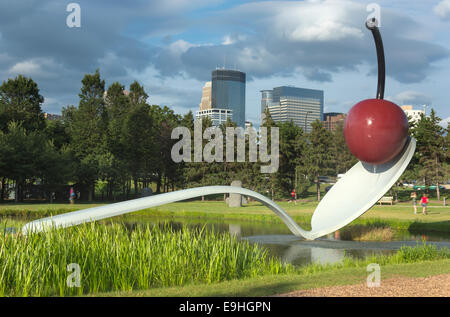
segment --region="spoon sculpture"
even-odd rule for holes
[[[283,209],[270,199],[256,192],[241,187],[225,186],[211,186],[188,189],[91,208],[45,218],[30,222],[23,226],[22,233],[39,232],[55,227],[67,227],[107,218],[174,202],[207,195],[228,193],[239,194],[251,197],[265,205],[280,217],[294,235],[310,240],[329,234],[343,227],[359,217],[373,205],[391,188],[407,167],[415,151],[416,140],[407,136],[408,122],[402,110],[394,104],[384,100],[385,67],[383,47],[381,37],[376,20],[371,20],[366,23],[367,28],[372,31],[377,48],[378,62],[378,84],[377,99],[371,99],[360,102],[351,109],[345,123],[344,134],[350,150],[360,161],[347,172],[328,192],[323,198],[314,212],[311,223],[311,231],[303,230]]]

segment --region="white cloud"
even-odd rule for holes
[[[234,42],[230,36],[228,35],[226,35],[223,40],[222,43],[222,45],[229,45],[234,43]]]
[[[450,122],[450,117],[448,117],[444,119],[438,124],[444,128],[447,128]]]
[[[29,60],[17,63],[14,65],[9,69],[9,73],[14,74],[20,74],[24,75],[33,76],[41,74],[42,72],[41,66],[35,61]]]
[[[44,58],[35,58],[18,62],[9,68],[8,73],[13,76],[18,75],[23,75],[32,77],[49,78],[55,77],[61,75],[62,66],[56,63],[52,59]]]
[[[223,45],[227,45],[236,44],[234,43],[245,41],[247,38],[247,36],[239,34],[237,35],[228,35],[224,36],[221,44]]]
[[[275,31],[285,35],[289,39],[293,41],[337,41],[346,38],[363,38],[363,34],[361,28],[352,24],[352,17],[357,11],[361,11],[362,5],[346,1],[331,0],[320,2],[316,1],[312,2],[297,3],[293,6],[289,5],[281,6],[276,12],[273,17],[273,22],[275,27]]]
[[[189,48],[197,46],[184,40],[177,40],[169,45],[169,49],[171,53],[177,56],[178,56],[186,52]]]
[[[398,94],[394,97],[393,96],[392,101],[396,102],[400,105],[410,105],[408,104],[417,105],[431,105],[432,103],[432,98],[423,93],[412,90],[408,90],[402,92]]]
[[[446,19],[450,17],[450,0],[443,0],[433,8],[434,13],[440,17],[442,19]]]

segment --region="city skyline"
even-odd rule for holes
[[[246,119],[258,123],[260,114],[260,90],[285,85],[325,90],[324,111],[345,113],[359,100],[375,97],[376,83],[376,60],[372,40],[363,23],[368,15],[366,6],[375,1],[219,1],[138,1],[131,7],[124,3],[77,1],[81,8],[81,28],[66,27],[66,3],[48,0],[44,1],[1,2],[0,8],[0,82],[21,74],[32,77],[38,84],[45,99],[43,111],[50,113],[60,113],[62,107],[71,104],[77,105],[82,76],[99,69],[108,86],[117,80],[127,87],[136,79],[146,87],[150,104],[167,105],[180,114],[197,110],[204,83],[208,80],[211,68],[224,67],[241,70],[247,74],[246,101]],[[382,0],[377,2],[381,7],[381,31],[385,40],[387,71],[386,99],[394,101],[399,105],[427,106],[428,112],[432,107],[442,119],[450,120],[450,111],[446,86],[450,72],[450,51],[448,30],[450,22],[450,0],[431,0],[424,3]]]
[[[268,108],[272,118],[276,122],[286,122],[291,120],[298,126],[302,127],[307,132],[311,132],[311,124],[316,120],[323,121],[323,108],[324,92],[321,90],[315,90],[304,88],[288,86],[283,86],[279,87],[276,87],[271,90],[265,90],[261,91],[261,117],[263,118],[266,108]]]

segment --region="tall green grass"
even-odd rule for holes
[[[298,273],[303,274],[314,274],[318,272],[351,267],[366,267],[369,263],[375,263],[381,265],[379,266],[422,262],[446,259],[450,259],[450,250],[447,248],[438,248],[437,246],[428,244],[425,242],[418,243],[416,247],[410,247],[404,246],[402,247],[392,255],[372,255],[368,256],[363,259],[355,259],[351,257],[344,257],[344,259],[341,263],[329,264],[312,264],[298,268]]]
[[[292,266],[282,264],[279,260],[269,257],[264,249],[256,245],[251,245],[227,234],[218,234],[207,229],[191,230],[186,228],[176,231],[169,227],[161,228],[157,226],[139,226],[129,231],[125,226],[118,224],[107,225],[89,224],[66,229],[54,230],[44,233],[25,236],[0,234],[0,296],[31,296],[76,295],[112,291],[126,291],[156,287],[177,286],[192,283],[210,283],[239,278],[254,277],[260,275],[286,273],[293,270]],[[81,269],[80,287],[67,287],[67,279],[72,272],[68,272],[66,266],[71,263],[77,263]]]
[[[248,278],[270,274],[308,274],[345,267],[364,267],[371,263],[382,265],[418,262],[450,258],[450,251],[446,249],[439,249],[435,246],[423,243],[414,248],[404,247],[391,256],[374,255],[360,260],[346,257],[342,263],[327,265],[312,264],[304,267],[293,267],[267,255],[267,251],[258,245],[248,243],[226,233],[219,234],[205,228],[199,229],[187,229],[186,227],[176,230],[166,224],[161,226],[139,225],[128,228],[122,224],[115,223],[110,225],[92,223],[74,227],[25,236],[0,233],[0,296],[60,296],[90,294],[95,294],[99,292],[124,291],[205,283],[214,283],[226,280]],[[76,262],[81,268],[80,287],[68,287],[67,280],[72,271],[68,272],[67,265]]]

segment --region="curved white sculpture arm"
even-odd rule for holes
[[[223,186],[211,186],[188,189],[102,206],[90,208],[33,221],[23,226],[22,233],[26,234],[31,231],[40,232],[52,227],[66,227],[103,219],[170,203],[207,195],[229,193],[240,194],[251,197],[265,205],[280,217],[294,235],[311,240],[333,232],[343,227],[359,217],[368,210],[390,189],[402,174],[408,165],[415,151],[416,143],[415,138],[410,138],[407,144],[400,155],[390,162],[381,165],[375,166],[360,162],[356,164],[329,190],[317,207],[312,217],[311,226],[313,230],[309,231],[302,230],[293,219],[283,209],[270,199],[256,192],[241,187]]]
[[[171,192],[132,200],[107,205],[103,206],[90,208],[68,213],[40,219],[28,223],[22,227],[22,233],[25,234],[31,231],[36,232],[40,232],[52,227],[67,227],[120,215],[144,209],[193,198],[215,194],[231,193],[244,195],[252,198],[260,202],[272,210],[275,214],[281,218],[294,235],[308,239],[315,239],[315,236],[299,227],[295,221],[279,206],[274,202],[266,197],[256,192],[241,187],[225,186],[207,186]]]

